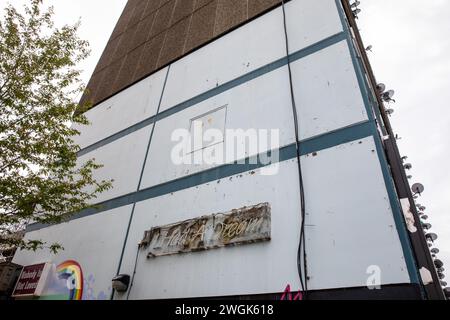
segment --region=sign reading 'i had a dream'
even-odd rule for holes
[[[145,233],[145,234],[140,246],[148,249],[148,258],[213,249],[223,247],[271,240],[271,210],[268,202],[254,206],[233,210],[227,213],[210,215],[165,226],[153,228]]]

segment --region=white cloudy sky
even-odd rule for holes
[[[397,103],[392,107],[396,110],[392,118],[392,125],[401,138],[399,143],[402,154],[408,156],[408,160],[413,166],[413,182],[422,182],[426,189],[419,202],[426,207],[434,232],[439,235],[438,246],[441,251],[440,257],[450,269],[450,113],[450,0],[360,0],[362,12],[359,17],[359,25],[366,45],[373,45],[373,53],[369,54],[378,81],[395,90]]]
[[[434,230],[440,237],[438,244],[441,251],[440,257],[450,269],[450,170],[450,66],[450,0],[359,0],[362,2],[359,23],[365,43],[373,45],[373,51],[370,56],[377,79],[396,91],[395,113],[392,118],[394,129],[402,138],[399,142],[401,151],[414,166],[411,173],[414,177],[413,181],[425,184],[426,190],[420,201],[427,209]],[[85,70],[83,79],[88,80],[119,17],[127,0],[45,0],[55,6],[57,23],[71,23],[81,16],[82,24],[80,32],[81,37],[90,41],[93,55],[81,66]],[[11,0],[16,6],[25,0]],[[0,0],[0,9],[8,1]]]

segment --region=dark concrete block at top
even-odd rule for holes
[[[214,35],[219,35],[239,24],[247,19],[248,14],[247,12],[248,4],[248,0],[218,0],[218,4],[216,20]]]
[[[157,35],[165,30],[169,27],[173,12],[174,7],[176,2],[176,0],[169,0],[168,2],[158,9],[156,14],[155,19],[150,35],[150,37],[153,37]]]
[[[155,12],[160,6],[161,0],[145,0],[147,1],[147,5],[144,11],[143,18],[150,14]]]
[[[129,52],[134,49],[135,49],[133,46],[134,42],[134,38],[137,30],[138,25],[134,25],[126,30],[126,32],[121,35],[121,39],[115,52],[113,56],[112,61],[116,61],[116,60],[121,58],[127,54]]]
[[[119,36],[109,41],[99,61],[95,70],[95,72],[97,72],[106,67],[112,62],[113,57],[118,45],[121,41],[121,37]]]
[[[103,78],[105,74],[107,69],[104,69],[94,74],[91,78],[87,86],[84,94],[80,102],[80,104],[83,108],[85,104],[92,104],[96,101],[98,101],[97,97],[99,92],[100,86],[103,82]]]
[[[213,1],[215,0],[196,0],[195,6],[195,10],[196,10],[204,6]]]
[[[129,23],[131,25],[133,25],[139,22],[143,17],[143,15],[147,6],[147,0],[138,0],[137,5],[136,3],[135,8],[131,19]]]
[[[165,38],[165,33],[161,33],[147,42],[139,62],[138,66],[134,75],[134,81],[138,80],[144,77],[155,70]]]
[[[118,75],[114,86],[112,91],[118,91],[126,87],[132,83],[136,68],[138,64],[139,60],[142,55],[145,45],[142,45],[126,55],[124,62],[121,67],[121,69]]]
[[[170,28],[167,32],[165,41],[164,46],[160,55],[158,62],[157,67],[163,66],[172,61],[183,54],[186,39],[191,17],[189,17],[182,20],[175,25]]]
[[[122,58],[112,63],[108,68],[104,69],[105,72],[101,83],[95,96],[96,101],[100,101],[110,96],[115,92],[113,90],[115,82],[125,58]]]
[[[125,32],[130,22],[133,15],[136,3],[136,0],[129,0],[126,5],[122,14],[113,32],[111,37],[112,39],[118,36],[124,32]]]
[[[205,6],[201,7],[198,11],[195,12],[192,18],[191,24],[188,35],[185,48],[185,53],[205,43],[213,37],[214,31],[214,27],[216,18],[217,4],[217,0],[214,0]]]
[[[138,23],[137,29],[133,40],[133,47],[135,48],[139,46],[149,40],[150,36],[150,34],[154,21],[155,16],[155,12],[153,12]]]
[[[129,0],[116,26],[88,85],[88,90],[82,98],[82,103],[90,99],[95,105],[126,87],[152,73],[179,58],[184,54],[193,50],[210,41],[251,18],[279,4],[281,0]]]
[[[176,4],[174,10],[171,22],[171,25],[175,24],[182,19],[192,14],[194,7],[195,0],[176,0]]]
[[[248,10],[249,10],[248,14],[249,18],[251,18],[272,7],[280,3],[282,1],[280,0],[248,0]]]

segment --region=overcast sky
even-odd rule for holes
[[[425,186],[426,190],[419,202],[426,206],[434,231],[439,235],[438,246],[441,250],[440,258],[445,261],[450,271],[450,167],[450,60],[450,0],[360,0],[362,12],[359,16],[359,23],[365,44],[374,46],[370,57],[377,80],[386,84],[388,88],[395,90],[397,103],[393,105],[395,112],[391,119],[395,131],[402,138],[399,142],[401,151],[413,165],[413,182],[422,182]],[[92,56],[81,66],[84,70],[83,79],[87,82],[127,1],[124,0],[47,0],[46,2],[55,5],[57,23],[68,23],[76,21],[79,16],[82,21],[80,36],[91,43]],[[13,4],[21,4],[25,0],[12,0]],[[0,0],[0,7],[4,6],[6,0]]]
[[[436,243],[441,251],[439,257],[446,263],[446,269],[450,270],[450,117],[450,0],[360,0],[362,12],[359,16],[359,24],[365,45],[373,45],[373,51],[369,56],[378,81],[386,84],[388,88],[395,90],[397,103],[391,106],[396,110],[392,117],[392,126],[402,139],[399,142],[401,154],[409,157],[408,161],[414,166],[411,172],[413,176],[412,182],[421,182],[425,187],[425,192],[418,202],[427,207],[426,213],[430,216],[429,221],[433,226],[432,231],[439,235],[439,239]]]

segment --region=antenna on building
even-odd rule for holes
[[[434,263],[437,269],[441,268],[445,265],[444,264],[441,260],[437,259],[434,261]]]
[[[422,225],[423,229],[428,230],[432,228],[432,225],[429,223],[425,223]]]
[[[379,83],[376,88],[377,90],[380,94],[384,93],[386,89],[386,85],[382,83]]]
[[[437,240],[438,238],[437,234],[433,233],[428,233],[424,236],[430,241],[433,242]],[[435,262],[438,261],[437,259]]]
[[[411,189],[415,196],[416,195],[418,194],[419,196],[423,193],[425,189],[423,185],[421,183],[417,183],[413,185]]]
[[[361,3],[361,2],[357,0],[358,1],[355,1],[352,5],[351,3],[351,8],[354,9],[358,7]]]
[[[350,7],[352,10],[353,15],[355,19],[358,19],[358,15],[361,11],[362,10],[357,7],[361,4],[360,1],[356,0],[355,2],[350,5]]]
[[[352,10],[354,18],[357,19],[358,19],[358,15],[361,11],[361,9],[357,8],[359,9]]]
[[[394,94],[395,96],[395,92],[394,90],[390,90],[385,92],[384,92],[381,97],[382,97],[383,101],[384,101],[388,103],[394,102],[395,104],[395,100],[393,98]]]

